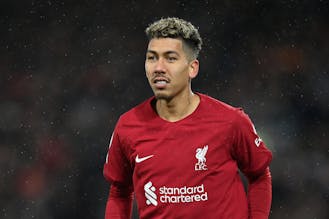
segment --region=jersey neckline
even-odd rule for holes
[[[202,94],[198,92],[193,92],[200,97],[200,101],[195,109],[192,113],[181,119],[173,122],[166,120],[160,117],[153,107],[152,108],[152,103],[155,99],[154,95],[153,97],[149,99],[148,104],[150,110],[154,117],[158,120],[163,123],[170,124],[178,124],[183,122],[187,120],[188,120],[196,115],[200,109],[200,106],[204,100],[204,98]]]

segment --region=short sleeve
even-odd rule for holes
[[[131,184],[132,175],[132,171],[131,166],[126,154],[124,152],[124,144],[123,144],[119,134],[120,134],[119,121],[112,134],[108,149],[108,152],[106,157],[106,161],[104,165],[103,172],[104,177],[110,182],[113,183],[128,184],[126,185]]]
[[[260,175],[264,172],[269,165],[272,159],[272,154],[270,150],[266,146],[262,140],[258,135],[254,126],[247,114],[246,114],[239,108],[238,114],[233,124],[233,139],[232,155],[237,162],[239,169],[246,175],[251,177]]]

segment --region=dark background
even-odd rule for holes
[[[40,218],[44,219],[63,218],[102,218],[108,193],[108,185],[101,174],[110,136],[119,115],[153,94],[144,75],[144,59],[147,42],[143,31],[148,24],[162,17],[176,16],[189,20],[199,28],[204,44],[200,57],[201,68],[198,76],[193,82],[193,90],[205,93],[235,106],[241,106],[250,115],[260,135],[275,155],[271,167],[273,182],[273,199],[270,219],[329,219],[329,148],[328,144],[329,72],[329,2],[322,0],[223,1],[105,1],[91,0],[69,1],[42,1],[22,0],[18,1],[1,1],[0,6],[0,170],[0,218]]]

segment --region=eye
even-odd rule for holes
[[[174,56],[170,56],[166,59],[170,62],[175,62],[177,59],[178,58]]]
[[[156,56],[152,55],[147,55],[146,58],[148,61],[155,61],[156,60]]]

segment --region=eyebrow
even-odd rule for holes
[[[175,51],[171,50],[164,52],[165,55],[175,54],[179,56],[179,53]],[[147,50],[147,53],[157,54],[159,53],[153,50]]]

